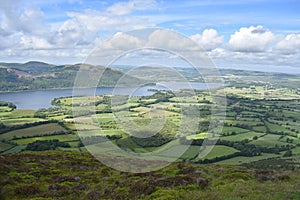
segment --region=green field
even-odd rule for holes
[[[262,155],[258,156],[251,157],[239,156],[232,158],[217,162],[214,164],[221,164],[236,165],[240,165],[246,163],[248,163],[265,159],[271,158],[280,157],[280,155],[264,153]]]
[[[0,106],[0,113],[3,112],[7,112],[11,111],[11,108],[7,106]]]
[[[205,150],[199,154],[198,160],[201,160],[208,159],[208,160],[223,156],[230,155],[234,153],[239,152],[239,151],[233,148],[222,145],[215,145],[210,152],[207,152],[207,150]],[[202,156],[205,155],[204,157]]]
[[[256,140],[251,142],[251,144],[258,145],[258,146],[273,147],[276,145],[282,146],[280,145],[285,145],[285,142],[280,141],[280,137],[281,137],[280,135],[268,134],[264,136],[259,138]]]
[[[26,147],[26,145],[20,145],[16,146],[2,153],[5,154],[11,154],[18,153],[25,149]]]
[[[61,135],[45,136],[37,137],[22,139],[14,140],[14,142],[15,142],[19,145],[27,145],[29,143],[39,140],[50,140],[57,139],[62,142],[71,141],[75,141],[79,139],[77,136],[78,135],[68,134],[64,134],[66,135]]]
[[[253,137],[258,136],[256,137],[260,137],[264,135],[264,133],[250,132],[245,132],[247,133],[237,134],[239,135],[224,136],[220,137],[220,140],[237,141],[248,140],[253,140]]]
[[[13,145],[5,143],[0,141],[0,152],[6,151],[7,150],[13,147]]]
[[[295,135],[296,133],[289,130],[282,126],[268,122],[266,122],[266,126],[273,132],[286,134],[291,135]]]
[[[0,139],[11,139],[15,137],[21,137],[26,136],[24,137],[32,136],[50,134],[60,132],[66,132],[66,130],[64,128],[57,124],[53,123],[49,123],[49,124],[40,125],[22,129],[9,132],[5,133],[0,135]]]
[[[41,121],[45,121],[44,119],[38,118],[27,118],[23,117],[21,118],[17,118],[7,119],[1,120],[1,122],[7,125],[22,124],[27,123],[31,123]]]
[[[234,127],[224,126],[222,132],[224,134],[229,134],[233,133],[240,134],[247,132],[249,132],[249,130],[237,127]],[[214,130],[213,128],[212,131]]]
[[[267,130],[265,126],[256,126],[251,128],[254,129],[252,130],[259,132],[266,132]]]
[[[279,151],[282,155],[290,149],[294,152],[298,151],[296,145],[300,144],[300,131],[299,124],[300,116],[298,112],[300,95],[283,86],[267,86],[273,89],[266,92],[266,85],[258,81],[255,76],[245,77],[241,80],[238,76],[229,76],[229,80],[235,80],[225,88],[228,93],[227,98],[228,104],[215,107],[214,100],[207,91],[197,91],[193,94],[187,91],[178,91],[178,94],[166,91],[158,91],[151,96],[139,97],[131,97],[127,102],[112,107],[111,102],[113,95],[72,97],[58,98],[52,102],[58,107],[35,111],[31,110],[17,110],[9,111],[7,106],[2,106],[0,113],[1,125],[3,129],[0,139],[5,139],[7,143],[14,142],[18,145],[26,145],[37,140],[50,140],[55,139],[68,142],[72,148],[59,148],[60,150],[85,151],[84,147],[77,148],[79,140],[77,134],[81,137],[100,136],[111,136],[113,144],[118,146],[124,150],[132,151],[140,154],[160,150],[166,147],[164,151],[148,159],[176,159],[178,152],[187,149],[178,161],[186,160],[190,162],[213,162],[227,158],[228,162],[239,164],[262,160],[269,157],[277,157]],[[164,143],[160,146],[155,145],[151,146],[143,142],[137,145],[136,140],[129,137],[131,133],[127,133],[125,129],[118,119],[122,119],[125,124],[133,122],[136,126],[147,127],[154,119],[165,123],[158,131],[161,136],[161,141],[166,138],[170,141],[168,137],[174,137],[172,142]],[[207,132],[219,137],[219,142],[204,159],[199,156],[202,139],[214,140],[216,138],[207,138]],[[24,128],[34,122],[53,120],[50,124],[36,125],[28,128]],[[103,143],[103,152],[110,154],[114,153],[112,147]],[[211,116],[212,108],[218,108],[213,120]],[[243,81],[243,87],[236,86],[234,81]],[[0,143],[1,149],[7,149],[9,145]],[[189,146],[183,141],[197,141]],[[92,111],[92,116],[89,115],[96,103],[96,113]],[[97,149],[97,145],[91,145],[87,148]],[[222,125],[221,118],[226,119]],[[73,133],[64,135],[56,133]],[[183,119],[188,121],[183,125]],[[71,117],[74,110],[75,116]],[[15,146],[16,151],[21,151]],[[217,89],[217,94],[221,92]],[[228,158],[235,156],[237,158]]]
[[[0,112],[0,117],[10,118],[12,119],[16,118],[29,117],[33,117],[35,112],[34,110],[14,110],[10,112]]]
[[[296,155],[300,155],[300,147],[297,147],[293,149],[292,152],[292,153]]]

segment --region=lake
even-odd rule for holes
[[[96,89],[79,89],[75,90],[74,95],[93,95],[95,92],[95,95],[114,94],[119,94],[137,96],[148,96],[154,94],[154,91],[148,91],[151,90],[178,90],[182,89],[187,88],[187,84],[191,87],[198,90],[206,90],[209,88],[215,88],[221,85],[217,83],[211,83],[207,84],[203,83],[188,83],[163,82],[153,86],[131,87],[123,87],[119,88],[109,87],[100,87]],[[63,97],[73,96],[73,89],[58,89],[56,90],[42,90],[28,91],[10,92],[0,93],[0,101],[12,102],[16,105],[18,109],[31,109],[36,110],[42,108],[48,108],[52,106],[51,102],[54,98]]]

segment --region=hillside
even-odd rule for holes
[[[65,65],[56,66],[40,62],[32,62],[34,61],[23,64],[15,63],[0,63],[0,91],[4,92],[7,91],[33,90],[54,89],[59,89],[72,88],[78,71],[82,67],[94,67],[85,64]],[[126,83],[135,83],[139,82],[139,80],[130,76],[125,75],[121,72],[117,70],[109,68],[106,69],[100,66],[96,68],[100,70],[105,70],[102,76],[102,78],[99,82],[98,86],[114,86],[122,76],[125,80],[130,80]]]
[[[0,92],[14,91],[31,90],[60,89],[72,88],[74,83],[75,78],[80,67],[84,66],[93,67],[93,66],[84,64],[66,65],[54,65],[35,61],[31,61],[26,63],[0,63]],[[214,70],[210,69],[201,69],[201,76],[199,76],[199,72],[192,68],[171,68],[149,67],[145,66],[136,68],[131,66],[115,66],[112,68],[107,68],[102,77],[103,77],[97,86],[114,86],[122,76],[122,81],[125,81],[128,85],[147,84],[155,82],[170,81],[183,81],[200,82],[215,81],[216,79]],[[300,76],[296,74],[273,73],[267,72],[250,71],[227,69],[219,69],[220,76],[225,83],[237,87],[246,87],[253,83],[258,84],[263,86],[270,83],[278,87],[287,87],[297,89],[300,82]],[[97,66],[98,69],[103,70],[103,67]]]
[[[37,74],[51,71],[55,66],[55,65],[50,64],[42,62],[34,61],[30,61],[26,63],[0,63],[0,66],[4,66],[8,68],[11,68],[19,70],[32,74]]]
[[[102,164],[87,153],[63,152],[54,152],[27,153],[6,155],[0,155],[0,189],[0,199],[187,199],[191,200],[196,199],[300,199],[300,176],[298,172],[288,171],[280,171],[248,169],[243,167],[212,165],[198,165],[192,164],[174,163],[163,169],[158,171],[138,174],[134,174],[117,171],[107,167]]]

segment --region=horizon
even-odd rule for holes
[[[227,66],[222,67],[216,66],[217,69],[222,70],[236,70],[249,71],[256,72],[275,73],[288,74],[295,75],[299,75],[300,73],[300,68],[294,68],[290,71],[286,71],[286,69],[278,68],[267,68],[267,69],[246,67],[242,68],[236,67],[238,68],[231,67],[229,66],[225,67]],[[42,63],[56,66],[65,65],[70,65],[89,64],[87,63],[62,63],[58,64],[50,63],[40,60],[28,60],[30,61],[22,62],[1,62],[0,60],[0,65],[1,63],[10,64],[25,64],[29,63],[34,62]],[[117,68],[123,66],[138,67],[134,65],[124,64],[122,65],[114,65],[112,66]],[[185,67],[176,66],[172,68],[188,68],[190,67]]]

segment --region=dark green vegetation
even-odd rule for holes
[[[161,170],[153,172],[137,174],[125,173],[111,169],[103,165],[88,154],[84,153],[52,151],[35,153],[24,153],[4,155],[0,155],[0,198],[5,199],[119,199],[215,199],[299,199],[300,195],[300,173],[289,171],[256,170],[233,166],[219,165],[201,165],[178,163],[174,163]]]
[[[52,139],[54,140],[38,140],[31,143],[28,143],[25,149],[25,150],[34,151],[38,151],[53,150],[57,149],[59,147],[63,147],[67,148],[71,146],[69,144],[65,142],[61,142],[57,139]]]

